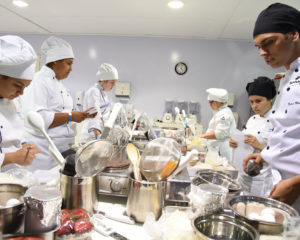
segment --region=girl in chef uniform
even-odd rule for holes
[[[84,98],[83,107],[85,108],[89,108],[97,106],[98,110],[100,109],[102,117],[98,115],[93,119],[86,119],[83,124],[81,135],[81,142],[87,142],[96,138],[100,137],[102,131],[104,126],[103,125],[108,119],[110,115],[110,111],[111,103],[108,97],[107,92],[111,91],[115,84],[118,79],[118,73],[116,68],[112,64],[104,63],[100,65],[99,69],[96,74],[98,81],[97,83],[86,91]]]
[[[273,81],[266,77],[259,77],[253,81],[255,82],[248,83],[246,87],[251,107],[256,114],[249,118],[243,131],[246,137],[244,142],[254,148],[256,152],[260,152],[266,147],[269,135],[272,133],[273,127],[266,117],[272,107],[272,100],[276,94],[276,89]],[[241,167],[240,180],[244,186],[251,194],[264,197],[267,197],[274,185],[278,183],[281,179],[280,173],[276,170],[271,168],[268,164],[264,164],[263,168],[258,176],[251,177],[244,172],[242,168],[242,163],[243,159],[234,160],[234,164]],[[237,142],[230,138],[230,145],[233,149],[237,147]]]
[[[232,159],[232,150],[229,145],[229,140],[232,133],[236,126],[235,120],[231,110],[227,105],[228,98],[228,94],[227,90],[219,88],[210,88],[206,90],[208,94],[208,100],[211,107],[213,111],[213,116],[209,123],[208,130],[203,134],[199,136],[203,138],[210,139],[209,146],[214,147],[218,149],[221,156],[231,161]]]
[[[247,163],[250,159],[255,159],[256,164],[264,161],[279,170],[283,180],[278,183],[272,190],[269,197],[291,204],[294,208],[300,212],[300,143],[299,139],[300,133],[300,55],[300,12],[296,9],[287,5],[279,3],[274,3],[261,12],[256,21],[253,33],[255,45],[259,48],[259,52],[269,66],[273,68],[278,68],[284,66],[287,70],[284,77],[280,81],[276,99],[270,112],[267,116],[274,128],[268,139],[267,145],[260,154],[256,153],[250,155],[244,160],[243,165],[245,170]]]
[[[35,74],[33,84],[26,90],[22,99],[22,108],[24,111],[24,116],[26,119],[26,113],[32,110],[36,111],[41,115],[44,120],[47,132],[50,137],[58,148],[59,151],[62,152],[70,148],[70,144],[74,143],[75,129],[75,122],[80,122],[89,117],[95,117],[96,114],[90,115],[87,110],[82,112],[78,111],[73,111],[73,101],[69,92],[62,83],[63,79],[67,78],[72,69],[74,55],[71,45],[62,39],[54,37],[50,37],[42,43],[41,51],[45,56],[45,64],[40,71]],[[27,168],[32,171],[39,169],[42,170],[49,170],[57,165],[50,155],[48,149],[48,143],[42,134],[38,131],[34,129],[25,121],[25,133],[24,137],[29,141],[37,145],[44,153],[38,154],[32,165]]]
[[[2,36],[0,39],[0,167],[4,165],[3,170],[16,167],[16,165],[30,165],[35,156],[35,154],[41,152],[32,144],[21,144],[21,142],[23,131],[23,122],[18,114],[13,100],[23,93],[24,88],[30,85],[34,73],[36,56],[35,52],[30,44],[21,38],[16,36]]]

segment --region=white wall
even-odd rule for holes
[[[225,88],[236,95],[233,111],[237,111],[240,117],[239,126],[244,125],[249,116],[249,105],[245,88],[247,82],[251,81],[258,76],[264,75],[272,78],[280,69],[274,70],[266,65],[252,42],[188,39],[154,38],[122,37],[88,36],[59,36],[68,41],[73,47],[75,55],[75,60],[72,73],[64,81],[65,86],[70,90],[74,97],[77,90],[87,90],[96,80],[95,74],[99,64],[105,62],[113,64],[119,70],[119,81],[128,81],[132,84],[130,101],[137,109],[145,112],[151,117],[163,117],[165,99],[196,101],[200,102],[201,114],[201,121],[205,129],[211,116],[211,111],[207,101],[206,88],[215,87]],[[37,52],[47,35],[20,35],[31,43]],[[188,66],[188,72],[182,76],[177,75],[174,70],[174,66],[179,61],[185,61]]]

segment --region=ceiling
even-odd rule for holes
[[[265,0],[184,0],[185,6],[181,9],[171,9],[167,7],[168,0],[50,0],[25,0],[31,5],[26,8],[19,8],[13,5],[11,0],[1,0],[0,5],[0,33],[27,34],[41,34],[94,35],[121,36],[163,37],[182,38],[225,39],[242,40],[251,40],[254,23],[259,12],[270,4],[279,1]],[[283,0],[282,3],[286,3],[300,10],[300,0]]]

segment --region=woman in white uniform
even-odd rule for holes
[[[269,135],[271,134],[273,127],[270,122],[266,117],[272,107],[272,100],[276,94],[276,90],[274,82],[270,79],[266,77],[259,77],[253,81],[255,82],[248,83],[246,87],[251,107],[256,114],[249,118],[243,131],[246,137],[244,142],[254,148],[255,152],[260,152],[266,147]],[[271,168],[267,163],[263,164],[263,168],[258,176],[252,177],[245,173],[242,168],[242,163],[243,159],[233,159],[233,163],[240,169],[240,180],[243,185],[251,194],[264,197],[267,197],[275,184],[281,179],[280,174],[277,170]],[[230,138],[230,145],[233,149],[237,147],[237,142]]]
[[[251,159],[255,159],[256,163],[264,161],[279,170],[282,176],[283,180],[274,187],[271,192],[270,197],[291,204],[300,212],[300,143],[299,139],[300,133],[300,106],[299,102],[300,96],[300,12],[294,8],[284,4],[277,3],[271,5],[260,13],[256,21],[253,34],[255,45],[259,48],[260,54],[272,68],[285,67],[287,71],[284,78],[280,80],[280,84],[275,102],[268,117],[274,129],[269,137],[266,148],[259,155],[258,153],[249,155],[244,161],[243,165],[245,170],[247,162]]]
[[[22,95],[25,87],[29,86],[33,77],[34,73],[36,56],[35,52],[30,44],[21,38],[16,36],[2,36],[0,39],[0,167],[4,166],[2,170],[8,169],[16,167],[16,164],[21,165],[30,165],[35,156],[36,153],[41,152],[32,144],[22,144],[23,126],[23,122],[17,112],[13,99],[15,99],[20,95]]]
[[[41,115],[45,122],[46,130],[50,137],[58,148],[60,152],[70,149],[70,144],[74,143],[75,129],[75,122],[81,122],[86,118],[96,116],[88,114],[88,110],[82,112],[78,111],[73,111],[73,101],[69,92],[62,83],[63,79],[67,78],[72,69],[74,57],[73,51],[71,45],[62,39],[54,37],[50,37],[42,43],[41,51],[45,56],[45,64],[40,71],[35,74],[33,84],[26,90],[22,99],[22,107],[24,111],[24,117],[26,117],[26,113],[32,110],[36,111]],[[57,165],[55,161],[48,152],[48,143],[42,134],[26,123],[25,126],[25,133],[24,137],[29,141],[37,145],[44,152],[38,155],[29,168],[29,170],[33,171],[38,169],[43,170],[49,170]]]
[[[99,69],[96,74],[98,82],[93,86],[86,91],[84,98],[83,107],[85,108],[89,108],[97,106],[98,109],[100,109],[102,117],[98,115],[93,119],[86,119],[83,124],[81,135],[81,142],[87,142],[96,138],[100,137],[102,131],[104,126],[103,125],[108,119],[110,115],[111,107],[111,102],[108,97],[107,92],[111,91],[115,84],[118,79],[118,73],[116,68],[112,64],[104,63],[100,65]]]
[[[211,88],[206,90],[208,94],[208,100],[211,107],[213,111],[213,117],[210,121],[206,133],[199,135],[203,138],[210,139],[209,145],[216,148],[219,152],[221,156],[231,161],[232,159],[232,150],[229,145],[229,140],[233,131],[236,127],[235,120],[231,110],[227,105],[228,98],[228,94],[227,90],[219,88]]]

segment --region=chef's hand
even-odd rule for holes
[[[265,146],[261,145],[260,143],[255,136],[249,134],[245,134],[246,138],[244,141],[244,143],[248,144],[257,150],[262,151]]]
[[[239,147],[238,146],[237,142],[232,139],[230,139],[229,142],[230,147],[235,148]]]
[[[73,111],[72,114],[72,121],[79,123],[86,119],[87,118],[94,118],[97,114],[98,113],[91,114],[87,113],[93,108],[90,108],[84,111]]]
[[[32,162],[35,157],[36,154],[42,152],[42,151],[38,149],[35,145],[26,143],[28,144],[23,144],[21,148],[15,152],[7,153],[5,155],[4,161],[3,165],[14,163],[16,163],[24,166],[29,165],[31,165]]]
[[[255,163],[257,164],[262,163],[264,162],[263,158],[262,158],[260,153],[252,153],[254,154],[250,154],[244,159],[243,164],[243,169],[246,173],[247,164],[250,159],[255,159]]]
[[[297,176],[289,178],[279,182],[279,183],[275,185],[275,186],[272,190],[269,196],[269,198],[275,199],[288,204],[291,205],[295,202],[300,195],[300,175],[297,175]]]

